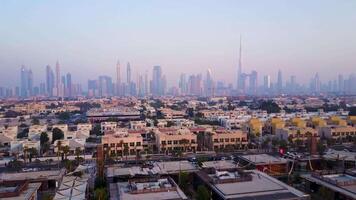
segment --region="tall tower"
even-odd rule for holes
[[[131,67],[129,61],[127,64],[127,84],[130,85],[131,81]]]
[[[278,75],[277,86],[278,94],[281,94],[283,89],[283,83],[282,74],[281,70],[278,70]]]
[[[54,73],[52,69],[48,64],[46,67],[46,89],[47,95],[52,96],[53,96],[54,80]]]
[[[237,89],[240,90],[242,89],[242,82],[241,84],[242,79],[241,74],[242,76],[242,38],[240,34],[240,40],[239,55],[239,63],[238,67],[237,82]]]
[[[163,94],[163,90],[162,77],[162,71],[160,66],[155,66],[153,67],[152,88],[152,94],[154,95],[158,95],[158,96]]]
[[[56,96],[61,96],[61,82],[60,67],[58,60],[56,63],[56,86],[55,84],[56,88]]]
[[[21,66],[20,75],[21,80],[20,87],[20,96],[23,97],[27,97],[28,95],[28,72],[24,65]]]
[[[120,63],[118,59],[116,66],[116,94],[119,95],[121,94],[121,74]]]

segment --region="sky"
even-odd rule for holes
[[[54,1],[29,0],[25,1],[3,0],[0,3],[0,86],[12,87],[19,84],[21,64],[33,70],[37,85],[45,80],[45,67],[48,63],[54,68],[57,59],[61,65],[62,73],[71,72],[74,82],[81,83],[85,86],[87,79],[93,79],[100,75],[110,75],[114,78],[116,61],[120,60],[122,67],[122,79],[125,79],[124,70],[126,63],[130,61],[134,76],[147,70],[151,78],[153,65],[160,65],[170,85],[177,85],[180,73],[205,73],[208,68],[212,69],[214,79],[229,82],[235,82],[237,72],[240,35],[242,36],[243,71],[248,73],[252,70],[257,70],[260,81],[265,74],[271,75],[273,82],[276,78],[278,69],[281,69],[285,80],[292,75],[296,76],[298,82],[307,83],[317,71],[322,80],[334,79],[339,73],[346,74],[356,72],[356,0],[300,0],[296,1],[278,0],[246,0],[135,0],[120,1],[62,0]]]

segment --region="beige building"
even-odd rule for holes
[[[102,133],[114,131],[117,129],[117,123],[115,122],[102,122],[101,125],[101,131]]]
[[[31,127],[30,125],[28,136],[29,139],[39,139],[42,132],[47,132],[47,125],[32,125]]]
[[[247,133],[245,133],[240,130],[231,130],[217,129],[219,130],[212,131],[209,139],[212,143],[212,144],[209,149],[211,149],[215,151],[220,150],[222,150],[237,149],[237,148],[242,149],[248,144],[247,137]]]
[[[355,137],[356,135],[356,127],[348,126],[326,126],[328,127],[323,127],[319,129],[319,133],[320,137],[330,138],[337,139],[341,138],[345,138],[349,136]]]
[[[102,143],[105,151],[107,151],[109,155],[114,154],[119,155],[117,156],[131,155],[135,155],[143,150],[143,139],[141,135],[141,134],[130,133],[123,131],[116,131],[116,132],[105,134],[102,138]]]
[[[311,136],[319,138],[318,130],[308,127],[300,128],[302,127],[290,127],[286,128],[278,129],[276,131],[276,137],[279,139],[288,141],[288,139],[291,139],[294,143],[296,140],[307,141]]]
[[[197,136],[188,129],[186,128],[179,128],[181,129],[173,128],[163,128],[161,129],[155,129],[154,132],[156,140],[156,145],[159,152],[171,152],[180,150],[184,152],[195,152],[197,148]]]

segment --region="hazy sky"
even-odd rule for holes
[[[307,82],[313,74],[318,71],[322,80],[333,78],[340,72],[345,74],[356,72],[356,0],[319,0],[292,1],[282,0],[278,1],[268,0],[250,1],[228,0],[178,0],[152,1],[148,0],[106,1],[73,0],[43,1],[27,1],[0,0],[0,85],[5,86],[19,85],[19,71],[22,64],[33,69],[37,84],[45,79],[45,65],[50,64],[53,68],[57,58],[62,66],[62,73],[71,72],[75,82],[86,83],[86,78],[95,78],[99,75],[114,75],[117,58],[122,62],[122,68],[126,68],[126,62],[130,61],[134,75],[148,70],[151,78],[153,65],[161,65],[170,84],[178,83],[178,73],[205,73],[207,68],[212,68],[214,78],[232,82],[236,77],[238,59],[239,35],[243,36],[243,71],[248,72],[254,69],[258,71],[260,80],[264,74],[270,74],[274,80],[278,69],[282,69],[285,80],[291,75],[296,75],[298,81]]]

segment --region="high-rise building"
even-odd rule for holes
[[[153,67],[152,82],[152,89],[151,93],[158,96],[163,95],[164,91],[164,85],[162,77],[162,70],[160,66],[155,66]]]
[[[187,81],[186,74],[182,73],[180,76],[179,84],[180,94],[182,95],[186,95],[188,92],[188,86]]]
[[[271,85],[271,79],[270,75],[265,75],[264,78],[263,87],[265,91],[263,91],[268,93],[269,89],[270,91]]]
[[[215,87],[214,86],[214,82],[212,77],[212,73],[211,69],[208,69],[206,74],[206,78],[204,88],[205,95],[211,97],[209,96],[214,96],[214,91]]]
[[[277,86],[277,93],[280,94],[283,92],[283,83],[282,74],[281,70],[278,70]]]
[[[46,67],[46,92],[48,96],[53,96],[54,82],[55,82],[54,73],[50,66],[48,64]]]
[[[127,64],[127,82],[126,80],[128,86],[129,84],[130,86],[131,80],[131,67],[129,61]]]
[[[257,93],[257,71],[252,71],[250,75],[249,76],[249,94],[254,95],[258,94]]]
[[[343,91],[344,93],[344,78],[342,74],[339,74],[338,77],[338,92],[342,93]]]
[[[243,86],[242,80],[243,82],[242,73],[242,38],[240,35],[240,41],[239,56],[238,70],[237,77],[237,87],[239,93],[240,91],[240,94]]]
[[[72,77],[70,73],[67,73],[66,76],[66,85],[65,83],[66,87],[65,88],[67,98],[68,97],[72,97]]]
[[[58,60],[56,63],[56,86],[55,84],[56,92],[56,96],[60,97],[61,95],[62,97],[61,92],[62,88],[61,87],[61,81],[60,66]]]
[[[122,95],[121,82],[121,69],[119,60],[118,59],[116,66],[116,95],[118,95],[118,96]]]
[[[29,74],[27,74],[28,78],[28,86],[27,91],[28,89],[28,94],[29,96],[33,96],[34,94],[33,88],[34,89],[33,83],[34,77],[33,79],[33,74],[31,69],[29,69],[27,73]]]
[[[27,71],[25,67],[25,66],[22,65],[21,67],[20,74],[21,82],[20,86],[21,90],[20,96],[23,97],[27,97],[27,87],[28,81],[27,76],[28,78],[27,74]]]
[[[101,97],[112,96],[113,92],[113,87],[112,78],[108,76],[99,76],[99,94]]]
[[[26,67],[22,65],[21,67],[20,74],[20,96],[23,98],[25,98],[33,95],[33,75],[32,70],[30,70],[26,69]]]

